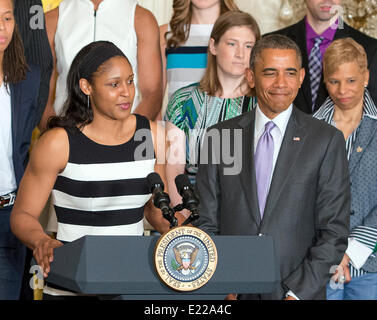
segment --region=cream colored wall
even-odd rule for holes
[[[260,25],[263,33],[275,30],[282,27],[282,23],[278,21],[277,16],[283,0],[235,0],[241,9],[250,13],[254,16]],[[138,0],[138,3],[142,6],[148,9],[155,15],[159,25],[167,23],[170,19],[173,0]],[[42,0],[44,7],[47,11],[56,7],[62,0]]]
[[[248,12],[256,19],[260,26],[263,34],[264,33],[278,29],[284,26],[284,25],[279,19],[278,15],[282,4],[282,0],[235,0],[241,10]],[[150,10],[155,16],[159,24],[159,25],[167,23],[171,17],[173,0],[138,0],[138,3],[142,6]]]

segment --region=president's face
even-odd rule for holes
[[[305,1],[307,8],[307,12],[308,16],[310,16],[312,20],[317,21],[325,22],[326,21],[330,21],[332,17],[334,17],[338,12],[339,6],[341,6],[342,2],[342,0],[305,0]]]
[[[272,119],[280,113],[288,108],[296,97],[305,75],[305,70],[300,67],[299,61],[295,50],[291,49],[264,49],[255,61],[254,70],[247,68],[246,75],[248,83],[251,88],[255,88],[259,106],[262,112],[268,117]]]

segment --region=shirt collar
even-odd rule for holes
[[[316,33],[309,23],[307,19],[307,17],[305,17],[306,33],[307,39],[312,39],[312,40],[320,36],[329,41],[333,41],[337,27],[334,26],[338,26],[338,20],[331,26],[328,28],[321,34],[320,35]]]
[[[321,107],[319,109],[313,116],[319,119],[324,120],[329,123],[331,123],[334,113],[334,103],[330,97],[328,97]],[[364,93],[363,117],[366,116],[373,119],[377,120],[377,108],[367,88],[365,88]]]
[[[287,125],[293,109],[293,105],[291,104],[287,109],[280,113],[274,118],[273,119],[269,119],[260,109],[259,105],[258,103],[256,108],[255,125],[255,129],[257,133],[265,131],[264,130],[265,124],[270,121],[273,121],[276,126],[279,130],[282,136],[283,135],[284,135]]]

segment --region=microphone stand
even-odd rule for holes
[[[163,217],[170,223],[170,230],[174,227],[178,226],[178,221],[176,217],[175,218],[175,213],[184,209],[188,209],[191,213],[189,217],[182,223],[182,227],[198,219],[199,218],[199,214],[196,208],[195,210],[190,210],[187,205],[186,207],[183,203],[177,205],[173,208],[170,208],[170,206],[164,205],[163,207],[159,206],[160,201],[161,202],[169,202],[170,200],[168,196],[164,191],[160,196],[156,196],[153,201],[155,206],[161,210],[162,212]]]
[[[161,211],[163,216],[170,224],[170,229],[177,226],[178,222],[176,218],[175,219],[175,214],[174,210],[170,208],[171,207],[167,204],[171,201],[167,193],[163,192],[162,193],[154,196],[153,202],[155,207],[160,208]]]
[[[178,226],[178,221],[176,217],[175,216],[175,211],[171,208],[169,206],[169,209],[167,213],[163,213],[163,217],[167,220],[169,221],[170,225],[170,229],[172,229],[174,227]]]
[[[189,210],[191,214],[190,215],[182,224],[182,226],[184,226],[198,219],[199,218],[199,214],[197,210],[194,210],[192,211],[188,208],[183,205],[183,203],[176,205],[173,209],[174,213],[178,211],[182,211],[183,209],[187,209]]]

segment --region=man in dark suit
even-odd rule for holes
[[[205,139],[197,177],[197,191],[200,198],[200,218],[195,225],[211,234],[232,235],[268,235],[273,237],[281,276],[281,285],[271,294],[240,296],[245,299],[326,299],[325,290],[332,267],[339,264],[346,250],[349,227],[350,197],[349,177],[344,139],[340,131],[298,110],[292,103],[296,96],[305,74],[301,64],[300,50],[294,42],[285,36],[272,35],[257,42],[251,54],[251,65],[246,74],[249,86],[255,88],[258,101],[256,109],[236,118],[217,124],[209,129],[207,137],[216,132],[226,130],[227,134],[217,134],[221,141],[213,144],[211,139]],[[234,160],[233,164],[229,165],[229,150]],[[241,131],[242,141],[236,141]]]
[[[283,29],[271,33],[286,35],[297,43],[301,50],[306,76],[294,104],[303,111],[310,114],[317,110],[323,103],[328,96],[326,88],[323,82],[323,75],[320,69],[318,79],[316,79],[316,73],[315,62],[312,63],[313,79],[312,79],[309,65],[314,61],[315,51],[315,42],[318,37],[324,38],[320,44],[320,57],[321,61],[325,51],[332,41],[341,38],[351,37],[365,48],[368,58],[368,68],[372,76],[377,73],[377,40],[362,33],[343,22],[338,16],[341,12],[340,7],[343,0],[305,0],[307,8],[307,14],[304,19],[295,24]],[[377,77],[371,77],[368,87],[374,101],[377,101]],[[314,96],[311,90],[315,91]],[[317,86],[313,83],[317,81]]]

